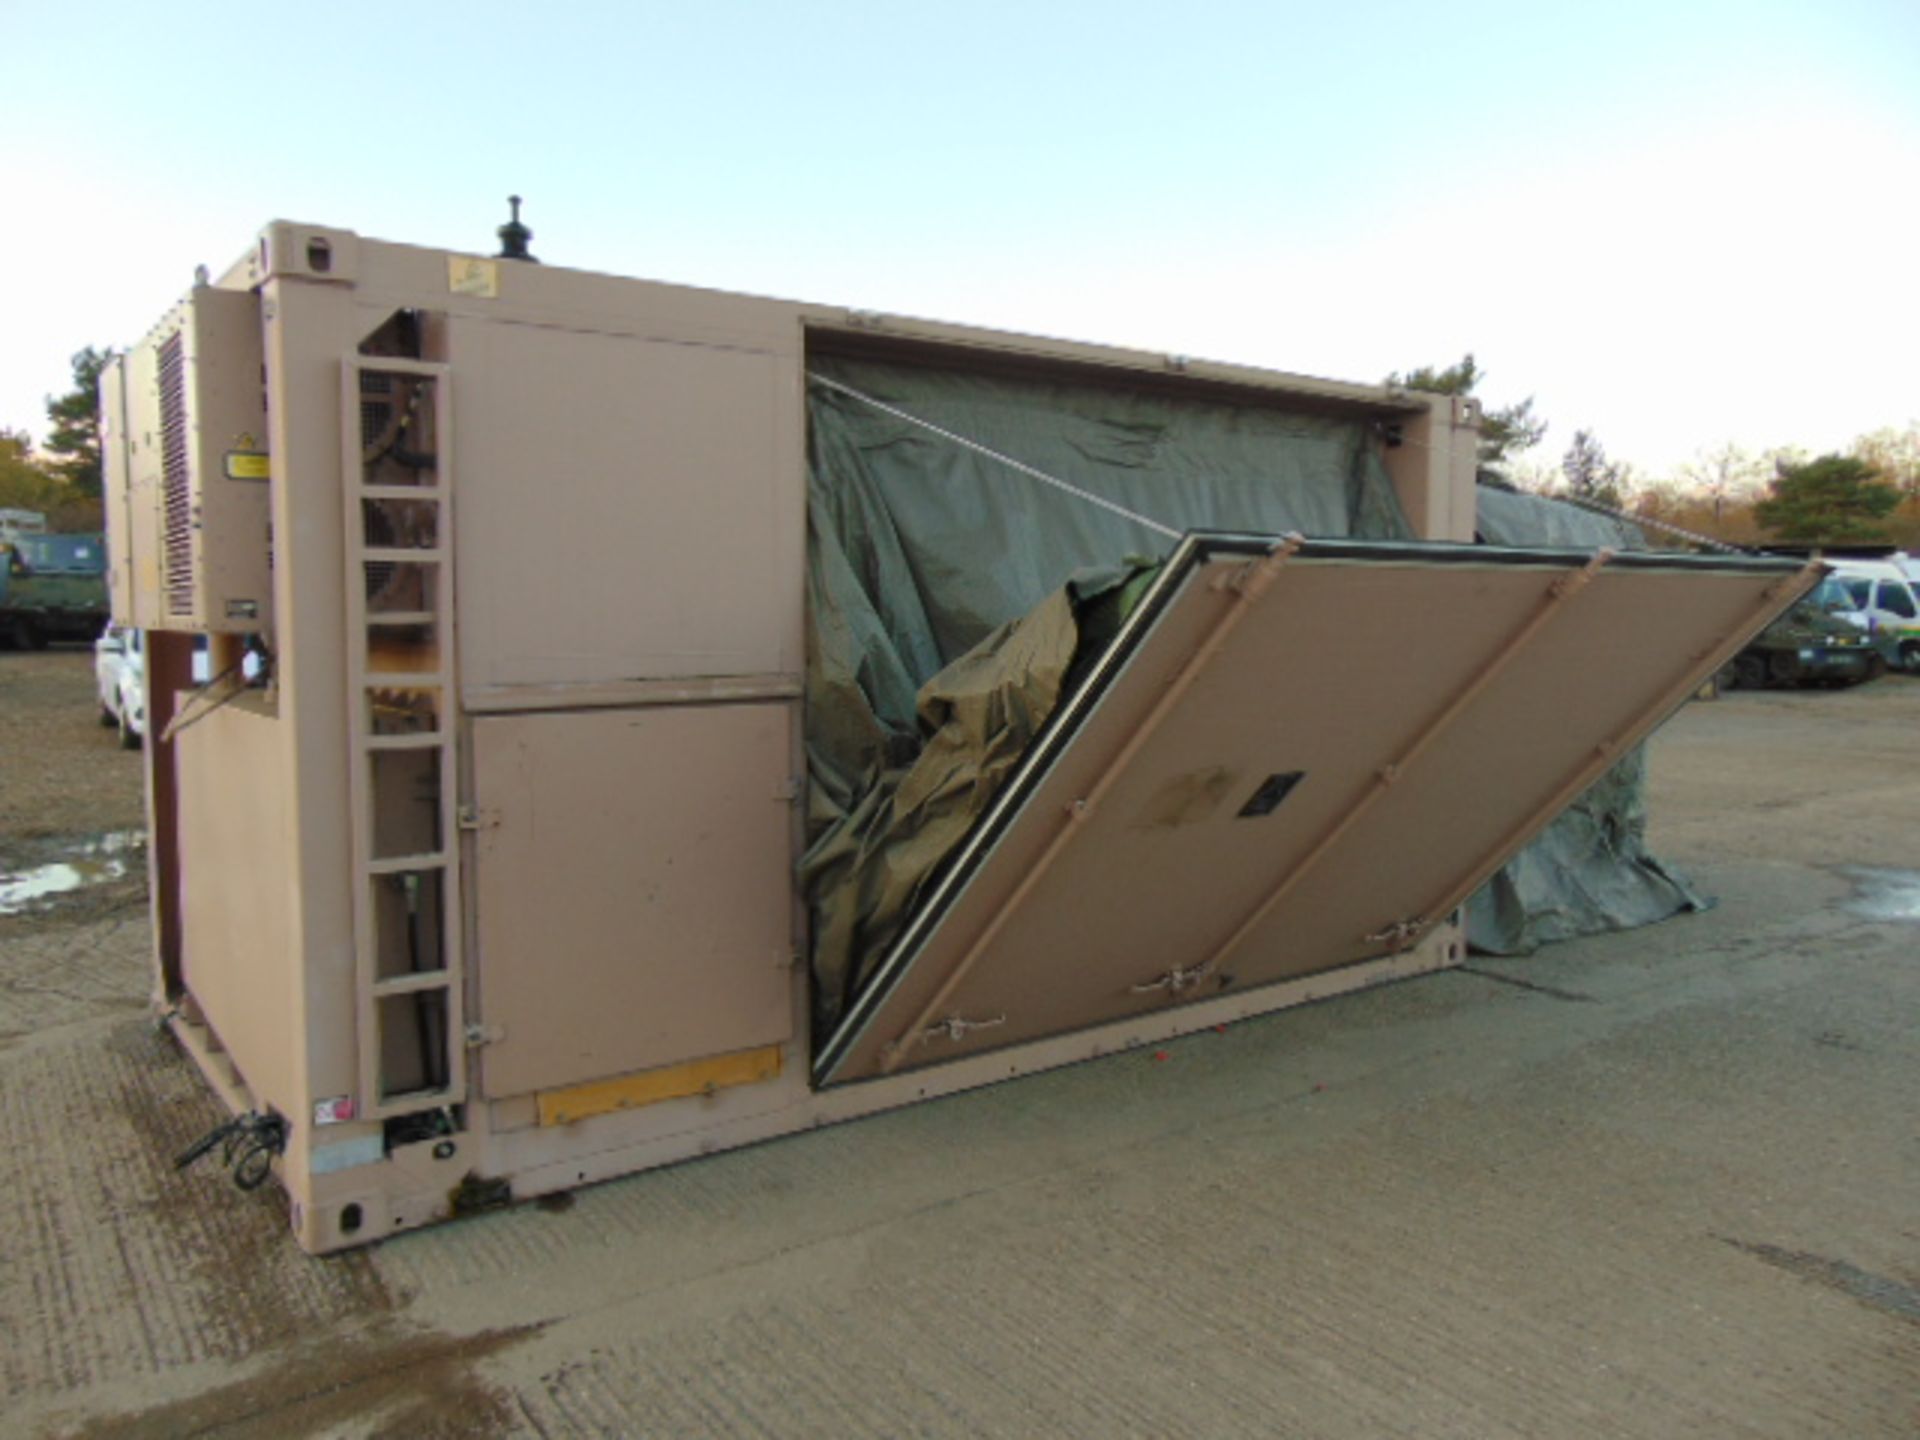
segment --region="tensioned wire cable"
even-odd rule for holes
[[[1753,548],[1730,543],[1653,518],[1622,511],[1588,499],[1571,495],[1553,495],[1547,497],[1636,526],[1654,529],[1682,538],[1705,548],[1729,554],[1758,554]]]
[[[1154,532],[1175,540],[1182,538],[1184,532],[1134,512],[1119,504],[868,395],[852,387],[809,370],[807,379],[831,390],[844,394],[874,409],[933,434],[953,444],[1055,488],[1069,495],[1108,511]]]

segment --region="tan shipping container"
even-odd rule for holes
[[[520,1199],[896,1106],[1455,963],[1463,951],[1458,909],[1475,886],[1812,582],[1812,571],[1763,561],[1473,547],[1476,407],[1468,401],[375,242],[338,228],[275,222],[216,283],[195,289],[108,382],[116,620],[149,629],[148,762],[158,1007],[235,1114],[266,1118],[245,1139],[290,1195],[292,1231],[309,1251],[331,1251],[509,1198]],[[807,837],[808,371],[825,357],[908,364],[1364,424],[1413,541],[1194,531],[1173,542],[1118,635],[1081,670],[1001,791],[934,875],[842,1014],[821,1025],[798,867]],[[214,631],[218,676],[249,632],[272,654],[270,685],[188,688],[188,647]]]

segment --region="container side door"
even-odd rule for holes
[[[498,1100],[786,1041],[793,1029],[791,869],[790,711],[784,703],[670,706],[485,717],[473,722],[477,991],[483,1093]]]

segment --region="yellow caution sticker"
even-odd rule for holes
[[[499,296],[499,269],[496,261],[476,257],[448,256],[450,291],[455,294],[491,299]]]
[[[228,451],[225,456],[225,474],[228,479],[263,481],[270,479],[270,457],[267,453],[247,451]]]

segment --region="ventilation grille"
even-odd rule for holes
[[[178,331],[162,344],[158,353],[158,379],[163,495],[162,504],[164,580],[168,611],[175,616],[192,616],[194,606],[193,546],[192,541],[193,500],[188,461],[188,418],[186,413],[184,341]]]

